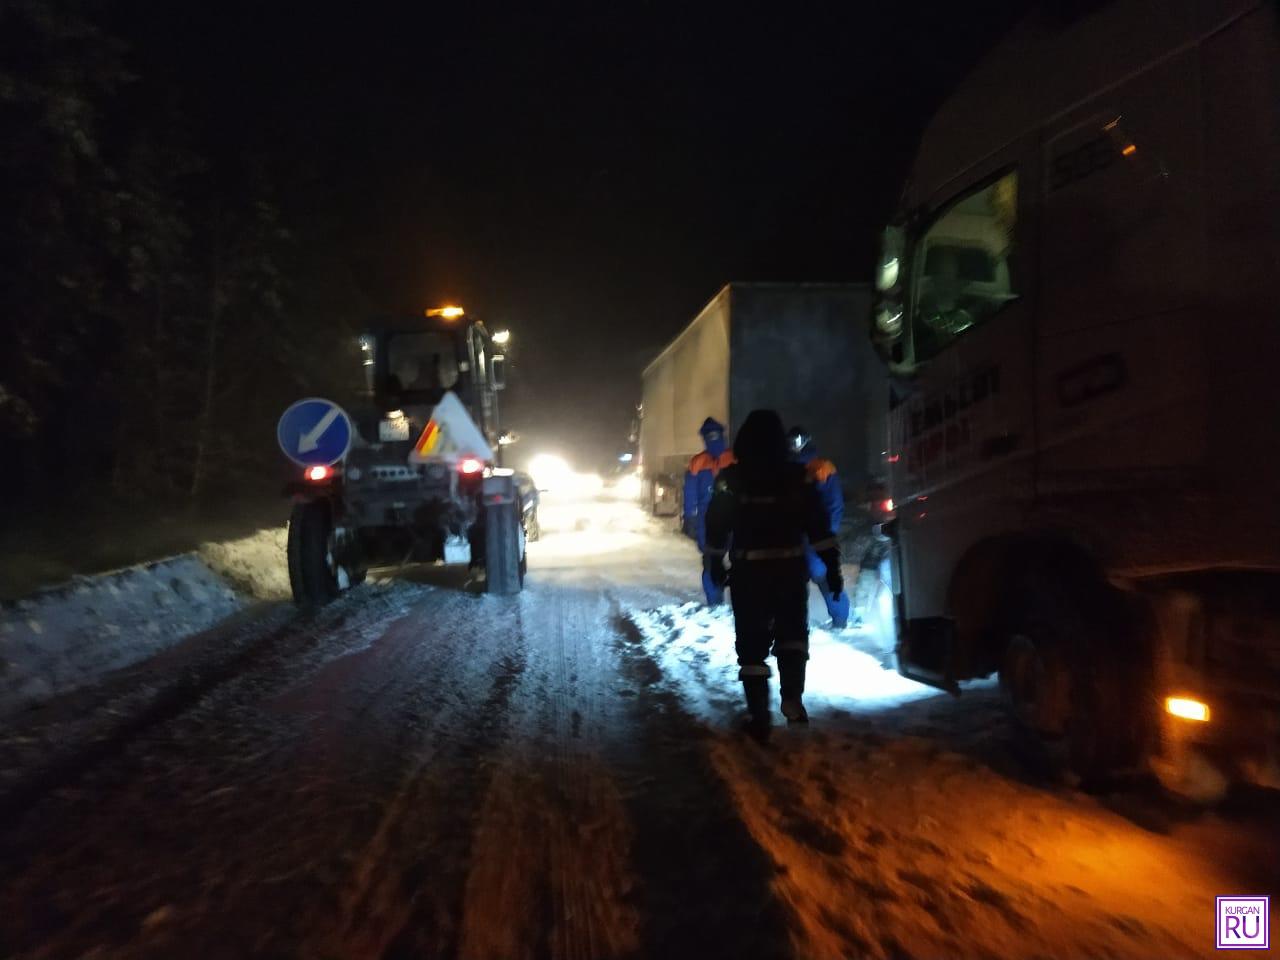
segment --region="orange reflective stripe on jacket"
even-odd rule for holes
[[[811,481],[818,484],[823,483],[836,473],[836,469],[834,465],[831,461],[820,458],[816,458],[806,463],[806,471],[808,476]]]
[[[714,476],[722,469],[736,462],[731,450],[726,450],[717,458],[713,459],[710,454],[704,451],[697,454],[690,460],[688,471],[695,474],[709,470]]]

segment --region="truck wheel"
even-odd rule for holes
[[[488,593],[502,595],[513,595],[520,592],[523,582],[524,552],[523,548],[524,536],[522,531],[518,504],[506,503],[486,505],[485,531],[486,537],[485,557],[486,589]]]
[[[1044,772],[1057,779],[1062,777],[1070,767],[1068,747],[1065,737],[1069,717],[1071,673],[1059,645],[1043,633],[1024,627],[1016,630],[1006,640],[1004,656],[999,671],[1000,685],[1006,707],[1013,722],[1018,751]]]
[[[1122,610],[1123,602],[1116,592],[1105,586],[1081,591],[1039,580],[1024,582],[1015,614],[1006,629],[999,671],[1001,688],[1023,753],[1047,774],[1095,786],[1138,767],[1143,746],[1141,710],[1147,698],[1143,672],[1140,667],[1142,644]]]
[[[287,549],[291,588],[295,603],[305,606],[322,606],[338,595],[337,567],[332,552],[331,536],[332,528],[328,503],[321,501],[309,501],[295,504],[289,522]]]

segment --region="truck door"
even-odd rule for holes
[[[900,389],[890,419],[893,488],[898,511],[898,534],[906,626],[899,661],[918,675],[957,678],[949,631],[928,629],[955,615],[948,591],[954,569],[964,552],[984,538],[1018,527],[1031,501],[1035,441],[1032,405],[1031,216],[1035,174],[1030,164],[1019,164],[1012,150],[942,196],[910,238],[906,303],[915,375]]]
[[[1043,431],[1039,488],[1046,497],[1077,504],[1081,509],[1062,519],[1073,527],[1092,526],[1106,539],[1125,539],[1124,524],[1134,511],[1122,508],[1105,523],[1089,522],[1107,513],[1097,494],[1145,486],[1168,487],[1168,473],[1204,459],[1209,406],[1204,380],[1201,292],[1203,203],[1201,100],[1195,50],[1188,48],[1109,89],[1058,121],[1045,137],[1039,399]]]

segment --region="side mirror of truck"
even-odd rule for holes
[[[506,356],[499,354],[492,357],[490,363],[492,387],[496,390],[505,390],[506,386],[506,374],[505,370]]]

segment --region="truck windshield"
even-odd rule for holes
[[[457,347],[454,336],[436,331],[392,334],[387,341],[387,369],[392,389],[410,391],[441,391],[455,388],[459,378]]]
[[[980,324],[1017,296],[1010,269],[1010,258],[1014,244],[1017,202],[1017,175],[1010,173],[954,200],[916,242],[912,291],[912,324],[916,361],[927,360],[967,330]]]

